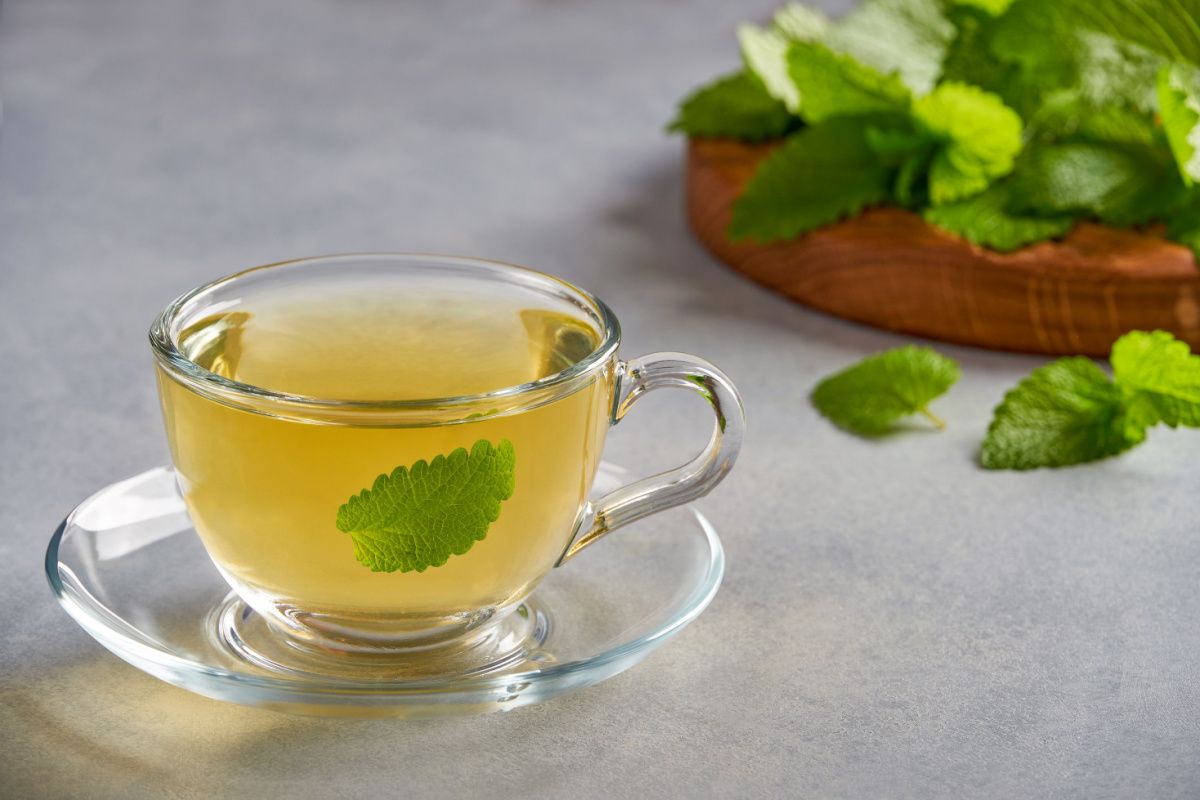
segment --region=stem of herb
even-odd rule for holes
[[[922,408],[917,411],[932,423],[939,430],[944,430],[946,427],[946,423],[940,418],[925,408]]]

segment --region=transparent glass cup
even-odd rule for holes
[[[468,640],[514,611],[546,574],[613,529],[708,493],[732,467],[743,438],[744,414],[738,393],[725,375],[703,359],[679,353],[659,353],[627,360],[619,358],[620,328],[613,311],[592,295],[557,278],[525,268],[478,259],[410,254],[355,254],[296,260],[249,269],[186,293],[164,309],[150,330],[164,417],[179,489],[209,555],[238,597],[296,643],[330,651],[385,653],[420,651]],[[526,383],[425,399],[353,399],[296,395],[248,383],[199,365],[182,340],[217,316],[243,316],[278,296],[320,298],[335,290],[365,300],[389,291],[417,298],[432,286],[470,300],[481,316],[505,313],[498,298],[519,299],[522,320],[565,319],[588,345],[564,368]],[[511,491],[484,535],[442,561],[414,569],[367,569],[354,539],[337,526],[340,505],[401,466],[417,471],[416,462],[473,457],[481,443],[515,451]],[[665,387],[688,389],[706,399],[716,418],[709,442],[695,458],[678,468],[589,499],[606,434],[646,392]]]

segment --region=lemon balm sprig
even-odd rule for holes
[[[1080,357],[1064,358],[1036,370],[1007,393],[995,412],[979,455],[984,468],[1021,470],[1086,463],[1117,455],[1145,441],[1149,429],[1161,423],[1169,427],[1200,427],[1200,356],[1192,355],[1187,344],[1164,331],[1127,333],[1115,342],[1110,357],[1111,377],[1092,360]]]

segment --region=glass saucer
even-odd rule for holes
[[[427,674],[418,679],[389,676],[386,667],[349,663],[344,671],[312,667],[291,657],[286,646],[272,639],[261,619],[232,595],[195,536],[170,468],[160,467],[108,486],[80,504],[56,530],[46,553],[46,570],[53,589],[70,616],[107,649],[151,675],[207,697],[296,713],[425,717],[510,710],[597,683],[634,665],[699,615],[715,595],[723,575],[724,557],[717,533],[701,513],[687,506],[668,510],[611,535],[550,574],[513,615],[507,634],[524,637],[519,654],[486,673]],[[623,469],[604,463],[594,484],[597,495],[628,481]]]

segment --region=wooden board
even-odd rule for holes
[[[706,249],[737,271],[804,304],[841,317],[900,332],[988,348],[1037,353],[1107,355],[1114,339],[1128,330],[1166,329],[1200,350],[1200,273],[1190,250],[1149,233],[1118,230],[1095,224],[1081,224],[1062,241],[1041,243],[1007,255],[986,250],[926,224],[917,214],[893,208],[877,208],[791,241],[771,244],[731,243],[725,234],[734,201],[771,145],[751,145],[729,140],[693,140],[688,146],[686,199],[689,224]]]

